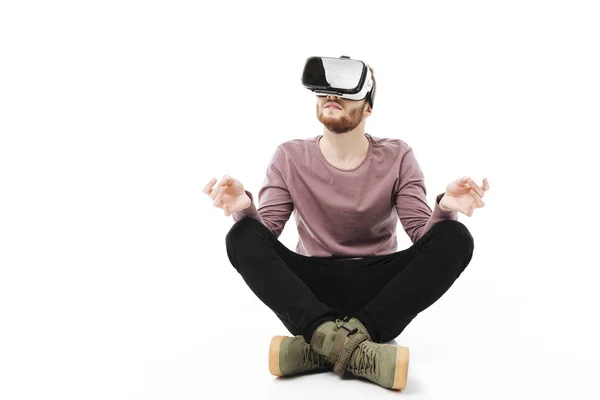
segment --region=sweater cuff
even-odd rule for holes
[[[261,221],[260,215],[257,210],[252,193],[245,189],[245,192],[251,200],[251,205],[247,208],[239,212],[235,212],[231,215],[236,222],[247,217],[255,219]]]

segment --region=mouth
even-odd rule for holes
[[[338,105],[330,102],[330,103],[325,104],[324,108],[334,108],[339,110],[343,109]]]

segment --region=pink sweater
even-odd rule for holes
[[[424,176],[411,147],[400,139],[375,137],[365,133],[370,142],[368,152],[363,162],[353,170],[342,170],[330,164],[325,158],[317,144],[321,135],[307,139],[295,139],[279,144],[266,170],[266,178],[258,194],[260,203],[257,210],[252,193],[245,191],[252,200],[250,208],[231,214],[235,222],[247,217],[258,220],[279,237],[292,212],[296,220],[299,239],[295,251],[303,256],[354,258],[389,254],[397,251],[397,222],[399,218],[406,233],[414,243],[437,222],[447,219],[458,220],[457,212],[443,211],[438,204],[444,193],[437,195],[433,212],[427,203]]]

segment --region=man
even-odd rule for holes
[[[255,294],[271,309],[294,336],[275,336],[271,341],[269,357],[270,373],[279,376],[294,375],[308,371],[333,370],[341,375],[346,371],[391,389],[405,389],[409,354],[407,347],[384,344],[398,336],[416,315],[431,305],[445,293],[470,262],[474,246],[473,239],[465,225],[457,221],[457,211],[471,217],[474,209],[485,206],[482,198],[490,186],[485,178],[481,186],[466,176],[453,181],[437,196],[433,212],[427,204],[424,177],[411,147],[399,139],[375,137],[365,132],[366,117],[371,116],[376,85],[372,67],[365,67],[356,90],[368,91],[365,97],[329,87],[329,94],[318,91],[316,115],[324,127],[323,134],[309,139],[290,140],[278,146],[267,169],[264,183],[259,192],[260,204],[257,210],[251,193],[237,180],[227,175],[216,186],[214,177],[204,188],[214,204],[237,221],[225,237],[229,260]],[[287,248],[277,239],[293,211],[297,222],[299,238],[295,253]],[[396,227],[398,218],[414,245],[407,249],[397,252]],[[320,63],[316,72],[322,81],[324,72]]]

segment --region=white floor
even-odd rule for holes
[[[250,297],[250,293],[240,294],[239,319],[237,324],[224,325],[195,338],[188,335],[181,335],[190,348],[185,353],[180,342],[180,352],[167,354],[168,343],[157,343],[153,359],[148,352],[146,360],[133,363],[137,368],[144,367],[139,385],[129,398],[136,399],[252,398],[261,399],[353,398],[381,398],[395,396],[407,396],[420,399],[474,399],[593,398],[598,372],[598,348],[587,348],[588,344],[578,342],[573,328],[573,337],[568,339],[551,332],[544,336],[541,329],[526,330],[529,326],[509,317],[510,313],[494,306],[496,299],[481,296],[475,303],[464,298],[468,278],[445,298],[421,314],[394,343],[408,346],[411,351],[408,386],[403,392],[394,392],[365,381],[350,378],[342,379],[332,372],[319,373],[290,378],[275,378],[269,374],[267,360],[270,335],[287,333],[271,315],[260,308],[261,304]],[[506,297],[505,310],[518,310],[519,305]],[[482,304],[491,306],[490,313],[477,313]]]
[[[243,318],[247,327],[256,329],[245,334],[232,331],[211,334],[216,346],[195,353],[197,358],[204,354],[215,363],[211,367],[204,365],[201,370],[203,377],[201,387],[197,389],[197,394],[220,392],[234,398],[287,399],[324,398],[331,396],[338,398],[377,398],[398,395],[421,399],[471,399],[592,398],[598,374],[598,345],[593,349],[585,343],[578,342],[574,328],[572,338],[565,338],[553,332],[543,335],[543,328],[527,330],[527,325],[509,317],[509,313],[496,308],[485,314],[476,312],[482,304],[493,306],[496,299],[482,297],[471,305],[462,296],[467,282],[447,293],[448,297],[424,312],[393,343],[410,347],[411,355],[407,389],[400,393],[381,388],[369,382],[355,379],[341,379],[332,372],[314,374],[292,378],[275,378],[269,374],[267,366],[267,351],[270,334],[285,334],[274,322],[261,325],[257,321],[267,321],[265,313],[259,312],[255,323],[249,318]],[[146,398],[160,388],[167,392],[176,379],[166,381],[163,375],[165,368],[158,367],[147,375],[147,390],[139,398]],[[506,301],[505,309],[519,310],[519,303]],[[257,304],[252,305],[242,307],[246,313]],[[218,360],[221,354],[226,354],[229,360]],[[195,364],[194,357],[189,354],[188,363]]]
[[[129,361],[137,373],[122,371],[130,377],[138,376],[137,383],[122,384],[130,391],[130,399],[256,398],[261,399],[351,398],[403,396],[421,399],[552,399],[593,398],[598,374],[599,346],[593,292],[594,282],[575,279],[578,267],[573,266],[571,277],[562,273],[561,255],[532,257],[522,254],[519,261],[513,261],[514,253],[504,252],[497,242],[484,240],[479,224],[470,220],[471,232],[478,238],[476,252],[468,268],[440,300],[420,314],[393,343],[410,347],[411,355],[407,388],[401,392],[390,391],[369,382],[356,379],[342,379],[332,372],[313,374],[291,378],[275,378],[269,374],[267,357],[270,337],[288,333],[272,312],[257,299],[227,261],[220,264],[224,268],[203,272],[210,281],[204,285],[203,303],[181,305],[190,319],[187,331],[165,333],[162,337],[148,333],[155,340],[139,359]],[[573,265],[584,266],[573,256]]]
[[[595,399],[599,368],[596,280],[585,257],[538,250],[524,253],[518,246],[506,252],[500,240],[486,239],[482,229],[491,219],[468,223],[477,241],[472,263],[444,296],[418,316],[394,342],[409,347],[411,354],[407,389],[397,393],[363,380],[340,378],[332,372],[282,379],[268,374],[268,347],[272,335],[288,334],[279,320],[251,291],[229,263],[224,251],[224,236],[230,225],[225,223],[214,229],[213,254],[192,259],[189,253],[144,251],[141,240],[136,258],[113,259],[113,252],[97,263],[89,258],[87,268],[39,269],[34,277],[24,269],[5,270],[13,286],[5,286],[0,350],[0,396],[3,400],[56,398],[65,399],[245,399],[370,398],[404,396],[420,399]],[[192,237],[187,244],[181,237],[169,247],[193,248]],[[489,225],[507,231],[497,219]]]

